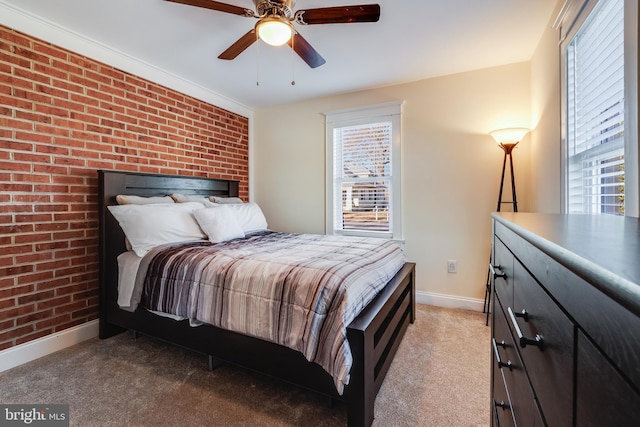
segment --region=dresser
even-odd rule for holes
[[[493,213],[493,237],[491,269],[493,305],[491,315],[492,338],[491,407],[493,426],[592,426],[607,427],[640,426],[640,220],[626,217],[519,213]]]

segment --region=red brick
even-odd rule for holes
[[[37,309],[41,310],[43,309],[55,307],[65,305],[71,302],[71,295],[65,295],[65,296],[43,300],[37,303]]]
[[[22,79],[31,81],[31,82],[36,83],[51,84],[51,77],[43,74],[35,73],[33,71],[27,70],[23,68],[15,67],[13,73],[13,75]]]
[[[30,130],[30,131],[34,129],[34,124],[30,121],[16,120],[16,119],[4,117],[0,117],[0,127],[25,130]]]
[[[11,329],[5,332],[0,332],[0,342],[11,339],[14,339],[27,334],[31,333],[34,329],[33,325],[27,325],[17,328]]]
[[[54,308],[54,312],[57,314],[70,313],[86,308],[86,302],[84,301],[77,301],[65,305],[59,306]]]
[[[76,64],[85,71],[88,70],[97,70],[99,67],[98,63],[92,61],[87,58],[80,56],[73,54],[75,55],[70,55],[69,60],[72,63]]]
[[[3,330],[7,330],[12,328],[15,327],[15,320],[13,319],[9,319],[11,320],[6,320],[0,321],[0,331]]]
[[[18,298],[18,305],[24,305],[29,303],[34,302],[50,299],[54,297],[54,291],[50,290],[44,292],[40,291],[35,293],[31,293],[27,295],[24,295]]]
[[[45,54],[45,55],[55,57],[62,60],[67,60],[68,56],[67,52],[63,50],[53,47],[51,45],[39,43],[40,42],[34,42],[33,47],[35,51]]]
[[[96,307],[86,307],[86,308],[78,310],[74,310],[72,313],[72,318],[76,319],[79,318],[83,318],[88,317],[95,313],[96,309]]]
[[[53,97],[64,98],[68,98],[68,93],[64,90],[53,87],[47,84],[34,84],[35,90],[40,93],[50,95]]]
[[[25,286],[17,286],[9,288],[0,289],[0,299],[4,299],[21,295],[31,292],[33,292],[33,285],[29,285]]]
[[[70,242],[63,241],[60,241],[56,242],[52,242],[37,244],[35,246],[35,250],[39,252],[40,251],[46,251],[69,248],[68,247]]]
[[[39,283],[45,280],[49,280],[53,278],[54,273],[51,271],[42,271],[44,272],[39,272],[31,274],[27,274],[17,277],[17,284]]]
[[[34,172],[39,173],[62,174],[66,174],[67,172],[67,168],[63,167],[56,166],[50,165],[34,165]],[[41,197],[49,197],[47,196],[40,196],[35,195],[33,196],[34,198]]]
[[[33,107],[33,103],[28,100],[24,100],[19,97],[0,96],[0,104],[3,108],[0,112],[2,115],[11,116],[13,113],[13,109],[8,107],[18,108],[26,110],[31,110]]]
[[[62,277],[64,278],[56,278],[56,279],[45,282],[41,282],[36,285],[37,290],[54,289],[63,286],[68,285],[70,282],[70,278],[66,277]]]
[[[70,133],[70,129],[61,128],[38,123],[34,123],[34,130],[40,133],[44,133],[56,136],[63,136],[68,137]]]
[[[104,74],[113,78],[115,82],[119,81],[123,81],[125,77],[125,74],[121,71],[106,66],[102,66],[101,69]]]
[[[52,157],[45,155],[36,154],[20,153],[14,153],[14,161],[27,164],[40,163],[50,163]]]
[[[37,63],[33,63],[33,70],[40,74],[45,74],[48,76],[53,78],[66,79],[68,75],[65,71],[62,71],[47,64]]]
[[[64,70],[70,73],[77,74],[82,74],[82,68],[72,64],[68,61],[62,61],[55,59],[50,63],[55,67]]]
[[[28,233],[33,232],[34,228],[32,224],[25,224],[19,225],[15,224],[11,224],[6,226],[0,226],[0,234],[9,234]],[[11,249],[7,249],[4,253],[11,253]]]
[[[70,93],[69,98],[73,101],[81,103],[86,106],[94,106],[94,107],[99,105],[99,101],[93,98],[84,95],[84,87],[77,85],[72,85],[78,89],[79,94],[74,93]]]
[[[65,314],[59,315],[55,317],[52,317],[46,320],[36,323],[36,328],[38,329],[54,327],[60,325],[67,323],[71,320],[71,315],[67,313]]]
[[[90,70],[86,69],[84,72],[85,77],[89,79],[97,81],[103,83],[103,85],[100,85],[100,90],[104,90],[105,85],[107,85],[111,84],[112,80],[109,76]]]
[[[52,253],[30,253],[23,255],[16,255],[15,260],[16,264],[34,264],[39,261],[43,261],[52,259]],[[50,234],[45,234],[46,236],[50,236]]]
[[[71,64],[67,61],[63,61],[57,60],[53,59],[55,60],[52,60],[52,65],[57,68],[66,71],[70,73],[77,74],[81,75],[83,73],[83,69],[82,68],[75,65]]]
[[[113,95],[111,94],[100,91],[98,83],[86,79],[82,79],[86,87],[85,91],[86,95],[93,98],[101,101],[105,101],[111,103],[113,102]]]
[[[42,330],[38,330],[34,333],[26,335],[16,339],[16,345],[18,345],[40,338],[44,337],[54,332],[50,329],[44,329]]]
[[[76,326],[85,323],[91,319],[87,319],[81,318],[80,319],[76,319],[62,324],[55,327],[54,329],[56,332]]]

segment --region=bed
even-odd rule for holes
[[[104,339],[127,330],[148,335],[209,355],[210,366],[219,362],[229,362],[289,382],[337,400],[344,401],[347,407],[347,421],[349,426],[369,426],[373,422],[375,399],[403,336],[415,317],[415,264],[406,262],[380,291],[346,327],[346,335],[352,358],[348,384],[339,392],[334,377],[318,364],[310,362],[301,352],[273,342],[207,324],[194,327],[186,320],[178,320],[158,315],[140,307],[133,311],[123,309],[118,303],[118,256],[126,252],[125,236],[118,222],[108,208],[117,204],[116,195],[163,196],[173,193],[225,197],[238,197],[238,181],[205,178],[99,170],[99,179],[100,337]]]

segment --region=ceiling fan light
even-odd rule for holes
[[[266,17],[257,24],[257,30],[259,38],[264,41],[264,42],[273,46],[280,46],[288,42],[292,36],[293,30],[291,24],[282,20],[278,17]]]

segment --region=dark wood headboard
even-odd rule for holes
[[[99,186],[99,239],[100,319],[106,319],[108,305],[117,303],[117,289],[118,271],[117,256],[126,251],[124,234],[118,223],[106,207],[117,204],[116,195],[161,196],[177,193],[188,195],[222,196],[237,197],[239,193],[239,181],[197,177],[189,177],[159,174],[98,170]]]

